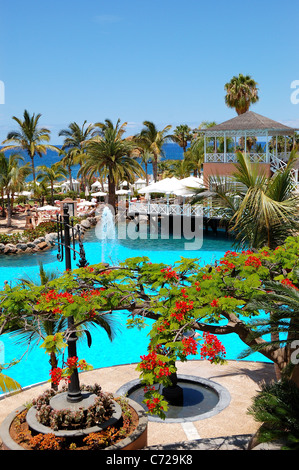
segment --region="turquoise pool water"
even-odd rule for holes
[[[86,236],[84,240],[84,246],[88,262],[92,264],[103,261],[115,264],[129,257],[140,256],[148,256],[152,262],[163,262],[167,264],[172,264],[182,256],[188,258],[199,258],[201,265],[212,262],[218,259],[228,250],[232,248],[232,241],[220,234],[216,236],[212,234],[205,236],[201,249],[185,249],[186,240],[138,240],[118,240],[109,242],[96,239],[93,228]],[[142,354],[146,353],[148,341],[147,335],[150,330],[151,320],[147,321],[147,327],[140,331],[125,328],[126,318],[126,312],[119,312],[113,316],[116,324],[116,336],[112,343],[103,331],[95,328],[91,331],[92,335],[92,347],[88,348],[85,340],[78,342],[78,357],[83,357],[96,368],[112,366],[122,364],[137,363]],[[64,264],[57,261],[57,250],[54,248],[44,253],[4,256],[0,257],[0,286],[6,281],[13,284],[21,277],[29,277],[38,281],[39,262],[43,263],[46,270],[60,272],[64,270]],[[9,369],[7,374],[19,382],[23,387],[49,379],[49,368],[48,357],[39,346],[35,346],[18,364]],[[0,362],[7,363],[16,358],[21,357],[24,352],[24,347],[17,346],[12,338],[7,335],[2,335],[0,346]],[[227,359],[236,359],[245,346],[234,333],[220,338],[227,351]],[[265,357],[255,352],[247,359],[255,361],[265,361]],[[76,267],[77,261],[72,261],[72,266]],[[196,247],[188,242],[188,248]]]

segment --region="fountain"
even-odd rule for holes
[[[97,224],[95,230],[96,237],[100,240],[102,240],[102,262],[104,262],[105,255],[107,250],[107,240],[116,240],[116,234],[114,216],[110,208],[107,205],[103,210],[102,214],[101,219]],[[113,246],[110,251],[112,252]]]
[[[178,375],[173,383],[173,387],[169,387],[161,391],[168,402],[169,408],[166,414],[166,417],[163,421],[160,417],[153,415],[149,415],[149,420],[159,422],[177,422],[196,421],[209,418],[220,412],[230,404],[230,395],[226,388],[215,382],[200,377],[188,375]],[[144,402],[143,404],[144,394],[144,386],[138,378],[127,383],[117,390],[117,395],[124,395],[140,404],[146,409]]]

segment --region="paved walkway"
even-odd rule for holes
[[[148,432],[148,447],[159,448],[177,449],[184,448],[195,449],[206,448],[206,444],[213,448],[233,448],[237,444],[239,448],[245,448],[250,436],[260,427],[247,412],[252,403],[252,399],[259,390],[262,381],[268,382],[275,378],[273,365],[269,363],[240,361],[230,361],[225,365],[217,365],[211,364],[207,361],[199,361],[195,360],[184,363],[178,363],[178,374],[197,376],[202,378],[211,380],[226,388],[231,398],[229,405],[219,413],[206,419],[181,423],[157,422],[149,421]],[[138,378],[135,364],[98,369],[80,374],[80,382],[86,384],[99,383],[104,391],[114,393],[127,382]],[[40,394],[44,389],[49,388],[49,383],[29,388],[15,395],[0,399],[0,423],[13,410]]]

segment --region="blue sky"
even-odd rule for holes
[[[24,110],[42,114],[41,123],[52,131],[52,143],[62,143],[57,133],[73,121],[80,123],[102,121],[107,118],[115,122],[119,118],[128,122],[128,135],[140,131],[144,120],[153,121],[159,128],[169,124],[175,126],[184,122],[195,128],[204,120],[220,122],[235,116],[235,111],[227,108],[224,102],[224,84],[240,73],[251,75],[259,84],[260,102],[250,108],[256,112],[299,128],[299,106],[291,103],[291,82],[299,79],[298,57],[299,43],[297,29],[299,10],[299,0],[263,0],[257,1],[217,0],[209,2],[200,0],[138,0],[113,0],[109,2],[101,0],[69,0],[45,2],[38,0],[17,0],[1,4],[0,58],[0,80],[5,84],[5,103],[0,105],[0,142],[15,127],[12,115],[22,117]]]

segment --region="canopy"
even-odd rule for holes
[[[188,188],[198,189],[197,188],[203,187],[203,182],[202,178],[196,178],[191,176],[180,180],[174,177],[170,178],[166,178],[160,181],[151,184],[139,190],[138,192],[147,194],[150,193],[155,193],[155,192],[159,193],[172,194],[184,196],[192,195],[195,192]]]
[[[55,211],[53,210],[57,211],[58,208],[50,205],[45,205],[47,206],[38,207],[37,210],[40,211]]]
[[[90,185],[92,186],[90,187],[94,188],[98,187],[102,187],[102,184],[98,181],[96,181]]]
[[[99,191],[98,192],[92,193],[91,192],[91,196],[99,197],[102,196],[106,196],[107,194],[107,193]]]
[[[87,201],[83,201],[79,203],[78,202],[78,206],[82,207],[87,206],[95,205],[96,204],[95,202]]]
[[[151,184],[143,188],[139,189],[139,193],[145,194],[150,193],[175,193],[175,190],[182,189],[182,186],[180,182],[181,181],[174,177],[170,178],[166,178],[157,182]]]

